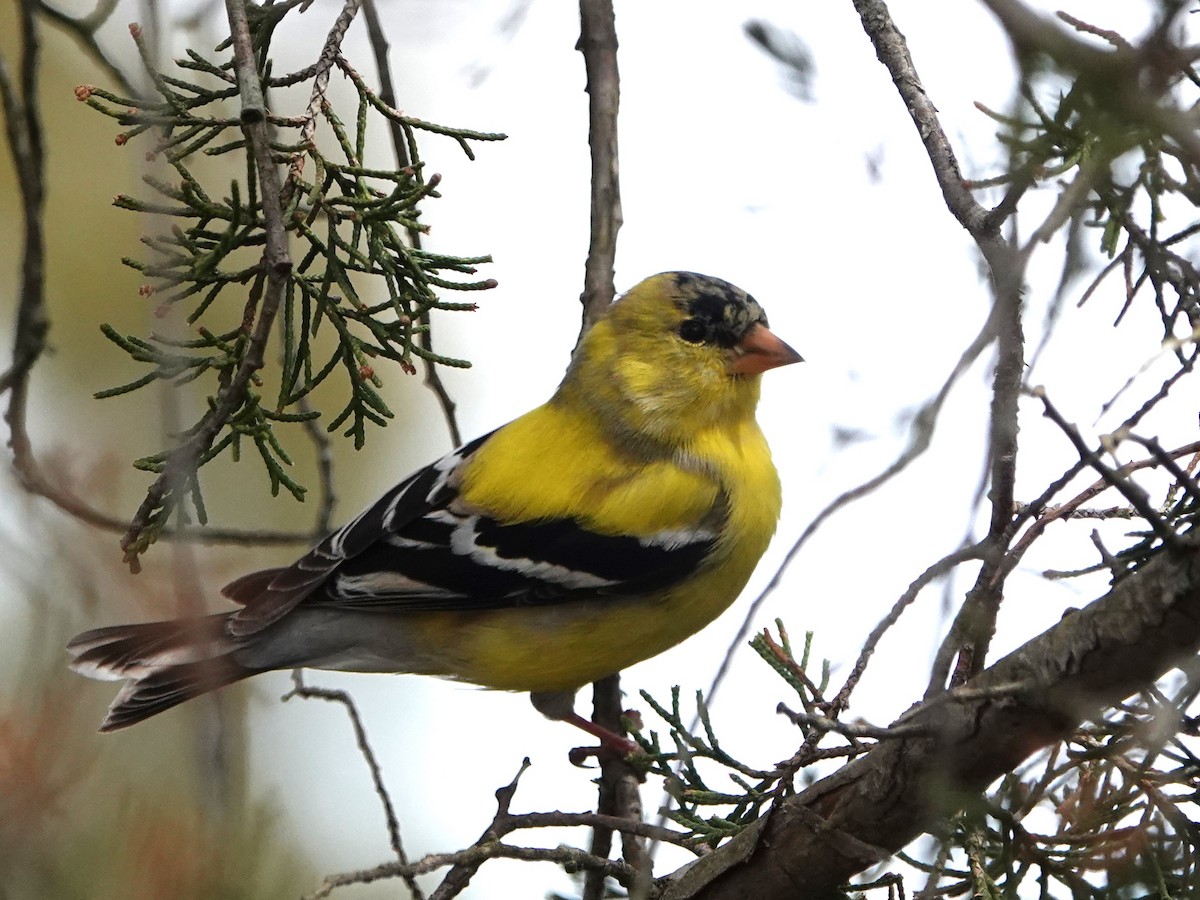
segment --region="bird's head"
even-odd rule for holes
[[[761,372],[802,360],[798,353],[768,330],[766,315],[756,300],[740,288],[718,278],[687,272],[667,272],[645,279],[620,297],[584,336],[560,391],[580,390],[591,404],[609,415],[621,415],[622,427],[637,433],[670,440],[710,426],[736,422],[753,415],[758,397]]]

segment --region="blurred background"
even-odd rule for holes
[[[946,211],[910,121],[848,3],[617,1],[622,100],[620,160],[624,214],[617,260],[618,291],[657,271],[688,268],[731,280],[761,300],[776,331],[808,361],[766,376],[761,417],[785,482],[785,506],[777,540],[741,603],[687,644],[622,675],[630,706],[642,687],[661,699],[706,688],[755,597],[802,529],[832,498],[883,470],[907,445],[913,414],[936,391],[987,316],[990,300],[972,244]],[[275,672],[108,737],[94,732],[115,688],[67,674],[62,644],[80,629],[222,606],[218,587],[246,569],[286,562],[303,548],[155,546],[137,577],[123,567],[116,535],[95,530],[26,495],[6,479],[0,528],[0,898],[298,897],[333,872],[369,867],[392,859],[382,812],[343,709],[329,703],[289,700],[289,675]],[[495,257],[480,273],[499,282],[475,311],[435,317],[437,349],[475,365],[442,373],[471,438],[546,400],[563,372],[578,331],[588,216],[587,108],[576,5],[548,0],[381,0],[401,108],[426,120],[510,135],[467,161],[452,140],[423,139],[428,169],[442,173],[441,199],[425,204],[429,250]],[[40,104],[47,130],[50,353],[34,370],[30,428],[35,449],[49,473],[97,506],[128,518],[151,480],[128,462],[159,449],[172,401],[143,392],[98,402],[91,394],[140,374],[98,331],[102,321],[133,335],[149,330],[153,303],[137,295],[142,278],[119,261],[136,255],[148,221],[108,203],[118,193],[142,194],[143,148],[113,144],[119,126],[74,101],[73,87],[106,78],[61,30],[45,26]],[[531,757],[513,811],[592,809],[595,777],[566,761],[578,735],[535,714],[525,698],[415,678],[310,673],[309,682],[353,691],[394,800],[409,857],[467,846],[492,821],[494,793]],[[866,634],[920,570],[973,533],[986,440],[988,363],[983,359],[952,394],[931,450],[901,479],[828,521],[755,616],[756,630],[782,618],[794,636],[815,630],[814,652],[843,678]],[[890,3],[968,177],[988,177],[1005,163],[995,124],[972,105],[1007,108],[1016,76],[1003,33],[977,4]],[[1103,407],[1134,369],[1159,351],[1155,328],[1110,330],[1121,299],[1102,294],[1069,316],[1036,365],[1069,417],[1096,431],[1128,410]],[[386,397],[398,418],[359,451],[335,438],[337,522],[344,521],[397,480],[452,446],[438,406],[417,378],[386,370]],[[958,580],[925,595],[881,648],[858,693],[854,712],[875,723],[889,722],[921,694]],[[781,686],[767,667],[742,648],[713,707],[714,725],[730,753],[766,768],[795,751],[796,729],[774,712]],[[307,528],[314,512],[285,495],[271,500],[261,464],[218,462],[202,475],[213,523],[258,528]],[[994,650],[997,657],[1104,590],[1103,579],[1046,582],[1033,554],[1016,577]],[[497,861],[483,867],[466,896],[534,897],[577,890],[558,868]],[[219,6],[179,2],[156,7],[166,55],[219,44],[225,27]],[[10,158],[0,167],[0,329],[10,329],[18,282],[20,209]],[[277,73],[314,61],[339,4],[320,0],[284,22]],[[746,37],[754,20],[797,36],[814,66],[802,82]],[[1077,1],[1075,13],[1133,36],[1146,29],[1153,3]],[[125,25],[145,12],[124,2],[99,37],[110,55],[131,70],[136,58]],[[1035,259],[1028,304],[1048,307],[1061,264],[1061,248]],[[1029,485],[1038,485],[1071,451],[1047,431],[1045,470],[1027,453]],[[300,482],[315,481],[312,449],[297,430],[291,445]],[[0,47],[11,65],[18,54],[12,5],[0,8]],[[374,72],[360,21],[344,46],[370,80]],[[402,883],[345,887],[337,897],[404,897]],[[583,832],[551,831],[522,838],[544,846],[585,841]],[[1055,557],[1056,567],[1091,561],[1085,539]],[[373,164],[389,167],[392,152],[381,127]],[[1155,422],[1164,442],[1195,418]],[[663,850],[655,872],[667,873],[686,858]],[[659,784],[643,788],[648,810],[661,803]],[[354,96],[335,75],[333,101]]]

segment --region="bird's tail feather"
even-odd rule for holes
[[[232,655],[239,645],[226,629],[227,613],[190,619],[100,628],[79,635],[66,646],[72,657],[71,669],[88,677],[106,680],[129,679],[112,703],[100,729],[105,732],[127,727],[192,698],[256,674],[259,670],[239,664]]]

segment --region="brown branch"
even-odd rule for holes
[[[617,123],[619,96],[618,45],[612,0],[579,0],[581,31],[577,47],[584,57],[589,108],[589,141],[591,165],[590,246],[585,264],[581,334],[605,311],[614,298],[614,270],[617,234],[622,223],[619,181]],[[639,823],[642,818],[642,805],[638,790],[640,780],[636,771],[623,760],[605,754],[600,756],[601,771],[597,812]],[[621,724],[621,695],[619,675],[615,674],[593,684],[594,721],[618,733],[625,733]],[[639,875],[632,894],[641,897],[649,883],[652,862],[643,842],[624,832],[623,851],[626,863]],[[583,900],[599,900],[606,895],[607,872],[593,868],[585,873]],[[593,828],[591,853],[605,859],[611,851],[612,829],[606,825]]]
[[[580,0],[581,32],[578,47],[584,56],[589,100],[589,143],[591,150],[591,196],[590,241],[581,300],[583,308],[583,332],[608,307],[614,296],[613,284],[617,233],[622,223],[618,165],[617,118],[619,103],[619,76],[617,62],[617,40],[612,0]]]
[[[398,107],[389,60],[390,46],[381,24],[374,0],[363,0],[363,9],[370,42],[380,81],[380,100],[393,110]],[[456,415],[457,405],[450,395],[442,380],[436,363],[431,359],[422,356],[425,386],[433,392],[443,413],[453,446],[460,446],[463,442]],[[396,119],[389,116],[388,120],[397,168],[404,169],[411,164],[407,143],[402,127]],[[420,333],[419,340],[423,350],[433,354],[431,314],[426,310],[419,318],[424,330]],[[406,229],[410,244],[415,249],[422,248],[420,232],[414,225]]]
[[[333,516],[337,501],[337,495],[334,479],[334,461],[331,441],[328,433],[314,416],[303,421],[302,425],[315,451],[320,501],[311,536],[319,539],[332,529]],[[306,395],[297,400],[296,407],[302,412],[309,412],[312,408],[310,396]]]
[[[82,48],[129,97],[137,97],[139,93],[129,78],[109,56],[103,52],[96,39],[96,32],[107,23],[118,7],[118,0],[98,0],[96,7],[89,15],[75,18],[43,0],[29,0],[36,10],[72,37]]]
[[[601,769],[597,813],[606,818],[597,822],[593,828],[589,852],[598,858],[607,858],[611,852],[613,830],[619,830],[622,835],[622,853],[625,863],[638,874],[638,881],[631,894],[636,897],[644,896],[652,872],[652,861],[636,827],[642,825],[643,810],[639,790],[641,777],[636,769],[625,760],[602,754],[600,758]],[[594,683],[593,721],[619,734],[624,735],[619,675],[613,675]],[[582,896],[586,900],[600,900],[607,895],[605,882],[608,875],[593,868],[587,872]],[[629,823],[635,830],[621,827],[617,823]]]
[[[832,732],[854,740],[854,749],[859,750],[865,749],[856,739],[863,738],[879,740],[896,739],[923,734],[920,728],[906,725],[894,725],[886,727],[875,726],[864,722],[846,723],[817,714],[794,711],[781,702],[776,706],[776,712],[788,718],[793,724],[825,733]]]
[[[3,104],[7,139],[17,175],[23,221],[20,286],[11,368],[5,377],[10,399],[4,416],[10,430],[9,443],[13,452],[13,463],[20,480],[37,470],[26,426],[29,378],[32,369],[44,350],[50,322],[45,307],[45,237],[43,227],[45,192],[45,156],[41,118],[37,108],[40,41],[32,3],[20,3],[18,7],[21,55],[18,77],[16,81],[0,56],[0,100]]]
[[[383,808],[390,844],[400,866],[409,866],[409,861],[402,845],[399,823],[392,800],[383,779],[382,771],[375,754],[370,745],[366,730],[353,699],[347,691],[307,686],[303,680],[302,669],[296,669],[292,671],[293,689],[281,698],[284,702],[294,696],[304,699],[317,699],[341,704],[349,716],[359,750],[368,767],[376,793]],[[412,874],[401,874],[413,897],[423,900],[424,895]]]
[[[359,871],[330,876],[319,890],[309,896],[309,900],[325,897],[338,887],[398,877],[410,878],[446,867],[451,869],[428,900],[449,900],[462,892],[481,865],[489,859],[504,858],[553,862],[571,869],[600,872],[604,878],[612,877],[627,886],[635,882],[636,874],[631,867],[570,847],[562,846],[552,849],[521,847],[503,843],[501,839],[515,831],[528,828],[573,826],[605,826],[688,846],[686,839],[677,833],[642,823],[631,823],[619,818],[591,813],[571,813],[559,812],[512,814],[510,809],[520,778],[530,764],[526,757],[512,782],[496,791],[497,811],[492,822],[472,846],[453,853],[430,854],[410,864],[390,863]]]
[[[1021,293],[1028,256],[996,238],[985,237],[978,243],[991,265],[993,302],[990,324],[997,344],[997,360],[993,376],[990,414],[988,496],[991,506],[988,531],[979,554],[983,564],[936,656],[925,698],[945,689],[950,660],[957,653],[959,663],[950,684],[956,687],[983,670],[995,628],[1003,595],[1003,578],[997,576],[1003,561],[1003,554],[1012,538],[1015,509],[1015,485],[1018,448],[1018,409],[1025,367]]]
[[[344,0],[342,9],[328,33],[315,67],[313,85],[305,115],[306,123],[301,129],[298,144],[307,145],[314,141],[320,111],[327,102],[326,96],[330,74],[340,54],[340,48],[347,30],[357,14],[362,0]]]
[[[388,864],[369,869],[332,876],[317,891],[305,896],[304,900],[319,900],[329,896],[337,888],[355,884],[368,884],[380,880],[410,875],[417,876],[451,865],[477,868],[489,859],[511,859],[532,862],[550,862],[573,870],[598,871],[624,882],[631,880],[630,869],[622,863],[595,857],[574,848],[567,847],[547,848],[516,846],[500,842],[478,843],[459,851],[428,855],[405,867]],[[451,900],[457,893],[432,894],[429,900]]]
[[[860,680],[876,648],[888,630],[897,623],[902,614],[912,603],[923,589],[935,580],[947,574],[961,563],[981,556],[983,546],[975,544],[950,553],[929,567],[909,585],[887,614],[876,626],[865,641],[853,668],[845,683],[833,700],[830,712],[835,717],[848,708],[850,696]]]
[[[876,51],[877,58],[887,69],[912,119],[930,160],[944,200],[951,213],[977,241],[998,235],[999,225],[975,199],[965,186],[955,154],[941,125],[936,108],[926,93],[912,60],[904,36],[895,25],[886,4],[880,0],[852,0],[863,26]]]
[[[1035,387],[1030,393],[1042,402],[1044,414],[1059,426],[1075,448],[1081,459],[1124,496],[1166,546],[1175,545],[1181,539],[1151,504],[1144,490],[1126,478],[1121,477],[1117,471],[1105,464],[1096,451],[1086,445],[1077,429],[1065,419],[1049,399],[1043,387]]]
[[[1200,646],[1200,543],[1186,539],[1178,551],[1166,550],[1117,584],[1107,595],[1069,616],[967,683],[964,695],[942,696],[901,717],[903,724],[919,726],[931,735],[883,742],[862,757],[783,803],[753,828],[710,855],[667,877],[653,896],[665,900],[756,897],[761,900],[816,896],[891,855],[960,807],[963,801],[1040,749],[1070,733],[1081,720],[1115,704],[1192,656]]]
[[[991,513],[984,565],[935,660],[927,696],[944,688],[951,658],[958,652],[961,667],[958,682],[982,670],[1000,606],[1002,579],[995,578],[1002,554],[1012,534],[1017,448],[1017,412],[1024,368],[1024,341],[1021,320],[1021,291],[1029,258],[1037,242],[1032,240],[1021,250],[999,235],[999,225],[1013,212],[1024,187],[1019,186],[990,214],[974,200],[963,181],[953,150],[941,126],[937,111],[924,91],[902,34],[896,27],[883,0],[854,0],[855,7],[879,59],[888,69],[924,145],[949,210],[974,239],[988,265],[992,279],[993,307],[987,330],[997,343],[998,358],[992,388],[989,452],[989,494]],[[1081,175],[1078,183],[1088,183]]]
[[[521,777],[531,764],[529,758],[525,756],[519,769],[510,783],[496,790],[497,810],[492,822],[483,832],[478,839],[466,852],[485,847],[496,847],[505,846],[500,843],[502,820],[508,815]],[[454,860],[449,871],[429,900],[448,900],[462,892],[467,886],[475,873],[487,857],[469,857]]]

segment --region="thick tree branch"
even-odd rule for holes
[[[1180,550],[1167,550],[1117,584],[1107,595],[1073,614],[971,680],[964,690],[914,708],[893,724],[920,728],[925,736],[891,740],[782,804],[751,829],[721,849],[661,881],[654,895],[662,900],[813,897],[890,856],[1039,749],[1069,734],[1084,719],[1094,716],[1162,676],[1200,649],[1200,539],[1184,539]]]

